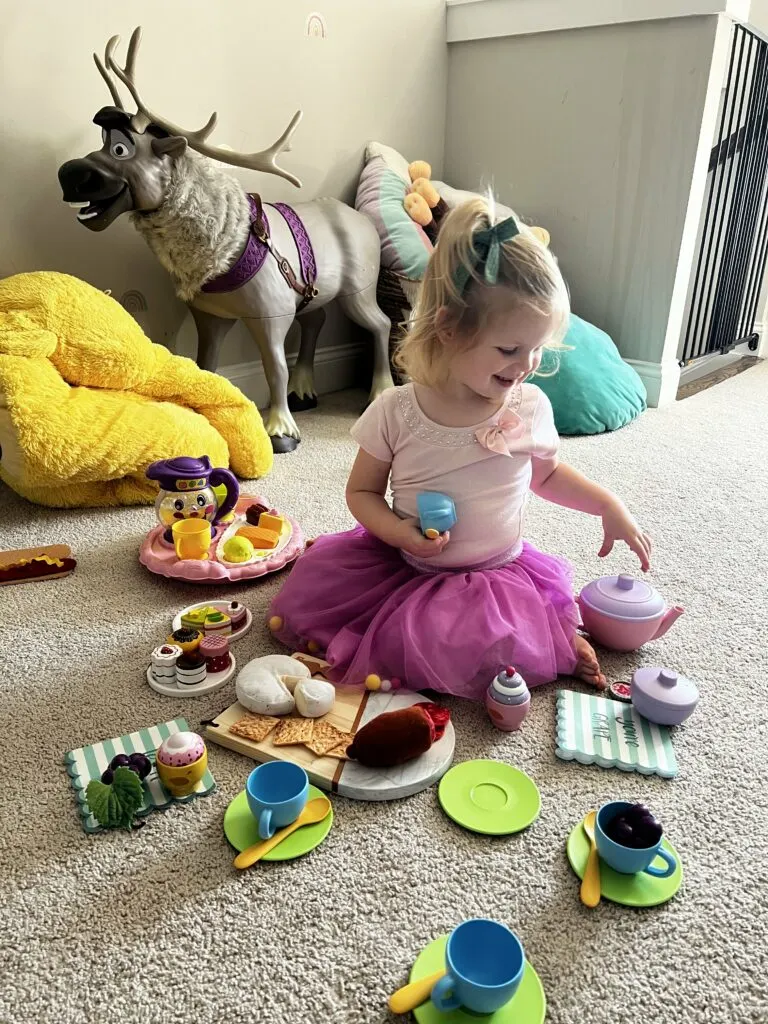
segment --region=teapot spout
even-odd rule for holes
[[[665,634],[679,617],[684,613],[684,609],[680,606],[673,606],[664,615],[657,631],[654,635],[652,639],[657,639]]]

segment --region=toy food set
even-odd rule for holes
[[[583,588],[577,599],[584,626],[592,638],[605,647],[619,651],[634,651],[650,641],[664,635],[685,610],[679,606],[667,608],[661,595],[645,581],[624,574],[599,578]]]
[[[600,808],[598,812],[592,811],[571,832],[567,841],[567,856],[573,870],[582,881],[582,902],[591,907],[596,906],[602,897],[621,904],[637,907],[651,907],[665,902],[674,896],[682,884],[683,874],[680,857],[663,833],[662,827],[645,804],[614,801]],[[585,891],[592,894],[585,899]]]
[[[417,495],[417,507],[421,531],[428,539],[435,539],[453,527],[457,521],[455,506],[453,499],[446,495],[436,492],[422,492]]]
[[[494,679],[486,692],[485,703],[490,717],[495,726],[502,731],[514,731],[519,730],[530,706],[530,693],[524,679],[514,667],[510,666],[501,671]]]
[[[184,796],[167,789],[160,777],[155,763],[156,753],[166,740],[178,733],[190,734],[186,719],[178,718],[128,734],[69,751],[64,758],[75,794],[83,828],[88,833],[98,833],[109,827],[129,827],[138,818],[143,818],[155,809],[165,809],[176,801],[185,802],[198,796],[209,795],[215,788],[214,778],[207,768]],[[90,782],[99,782],[99,787],[92,787],[91,793],[97,806],[92,808],[87,792]],[[136,781],[140,787],[140,802],[136,805]]]
[[[159,525],[151,530],[141,545],[139,560],[153,573],[198,583],[246,580],[280,570],[304,550],[304,536],[295,520],[271,508],[258,496],[240,495],[238,481],[228,470],[212,468],[208,457],[197,458],[183,457],[153,463],[147,470],[147,477],[158,481],[160,488],[156,502],[156,509]]]
[[[410,983],[390,997],[389,1006],[394,1013],[412,1012],[418,1024],[435,1024],[448,1021],[460,1024],[485,1019],[496,1024],[544,1024],[547,1007],[545,993],[539,977],[525,955],[520,938],[504,925],[487,919],[470,919],[457,926],[450,936],[442,936],[428,945],[417,958],[410,974]]]
[[[634,706],[605,698],[569,690],[557,690],[557,736],[556,755],[565,760],[575,760],[582,764],[596,764],[604,768],[616,767],[624,771],[635,771],[644,774],[655,774],[668,779],[673,778],[679,773],[669,729],[651,722],[642,716]]]
[[[698,689],[692,681],[667,668],[659,667],[649,667],[636,670],[632,677],[630,692],[632,702],[636,710],[649,721],[659,725],[678,726],[688,719],[695,709],[699,699]]]
[[[66,545],[48,545],[27,549],[13,550],[0,552],[0,585],[16,584],[60,578],[70,574],[76,566],[70,547]]]
[[[152,689],[166,696],[202,696],[216,691],[228,682],[235,673],[236,665],[234,654],[230,650],[230,636],[218,628],[218,619],[214,616],[213,628],[208,628],[209,618],[205,622],[205,632],[188,626],[182,626],[174,630],[163,644],[156,647],[152,652],[146,674],[147,681]]]
[[[310,656],[274,655],[252,661],[242,669],[235,684],[239,700],[206,725],[204,737],[259,761],[290,761],[305,769],[312,785],[356,799],[385,800],[407,796],[426,788],[442,776],[452,761],[455,733],[446,711],[423,701],[418,695],[381,688],[335,688],[321,673],[329,668],[326,662]],[[381,716],[414,707],[426,708],[404,719],[396,717],[394,731],[389,717],[373,729],[365,728]],[[353,753],[367,759],[392,761],[392,768],[372,767],[352,758]],[[382,736],[389,737],[390,753],[383,752]]]
[[[194,604],[184,609],[174,617],[172,627],[174,631],[183,628],[188,628],[207,636],[217,634],[226,636],[230,641],[238,640],[251,628],[253,620],[252,613],[239,601],[211,601]]]

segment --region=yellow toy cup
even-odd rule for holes
[[[207,749],[205,749],[203,755],[191,764],[184,766],[172,766],[157,760],[156,765],[157,774],[164,787],[169,791],[172,796],[177,798],[187,796],[192,792],[203,777],[207,768],[208,758]]]
[[[208,552],[212,539],[211,524],[207,520],[195,519],[183,519],[172,524],[172,532],[176,554],[180,560],[191,559],[200,560],[209,558]]]

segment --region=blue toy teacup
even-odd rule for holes
[[[645,872],[655,877],[666,878],[673,874],[677,867],[677,861],[668,851],[662,848],[662,837],[652,846],[638,849],[618,844],[603,831],[614,818],[632,806],[629,802],[614,801],[600,807],[596,817],[595,838],[598,852],[603,861],[620,874],[634,874]],[[653,867],[653,862],[658,856],[666,862],[666,868]]]
[[[430,539],[434,539],[452,528],[456,523],[457,519],[455,505],[452,499],[447,495],[437,492],[420,492],[417,496],[417,508],[422,533]]]
[[[447,1013],[461,1007],[478,1014],[491,1014],[507,1004],[517,991],[524,973],[525,959],[522,945],[516,935],[504,925],[488,919],[470,919],[457,926],[448,938],[445,955],[447,974],[432,988],[431,1001],[439,1011]]]
[[[291,762],[272,761],[257,766],[250,774],[246,783],[246,791],[247,801],[251,812],[258,822],[259,836],[265,840],[271,838],[277,829],[290,825],[298,818],[307,802],[309,790],[309,781],[306,772],[299,766]]]

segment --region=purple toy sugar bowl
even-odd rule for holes
[[[692,681],[670,669],[658,667],[636,669],[631,681],[631,699],[633,705],[640,715],[652,722],[661,725],[674,726],[682,723],[692,714],[699,700],[698,689]]]
[[[636,650],[648,641],[662,637],[683,612],[683,608],[678,606],[667,608],[661,595],[650,585],[629,575],[623,574],[618,576],[608,576],[597,579],[584,587],[577,599],[585,629],[598,643],[610,649],[621,651]]]
[[[486,692],[486,707],[492,721],[497,728],[504,731],[514,731],[520,728],[530,706],[530,692],[524,679],[514,667],[509,666],[496,676]]]

